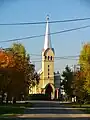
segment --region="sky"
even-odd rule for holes
[[[46,19],[47,14],[49,15],[50,19],[50,21],[59,20],[72,19],[81,18],[90,17],[90,1],[88,0],[0,0],[0,23],[8,23],[27,22],[32,22],[45,21]],[[79,55],[83,44],[89,42],[90,40],[90,28],[86,28],[86,29],[79,30],[71,32],[60,34],[52,35],[51,38],[52,45],[55,51],[55,57],[70,56],[74,56]],[[0,41],[5,40],[11,39],[24,37],[28,36],[45,34],[45,29],[46,25],[44,24],[42,25],[38,24],[40,25],[36,25],[16,26],[0,26]],[[39,70],[41,67],[41,57],[32,55],[32,54],[36,54],[41,55],[42,50],[44,46],[44,37],[40,37],[40,38],[29,39],[15,42],[18,43],[22,43],[25,47],[27,51],[30,55],[31,61],[35,64],[36,70]],[[62,23],[50,24],[50,30],[51,32],[55,32],[63,30],[68,29],[85,26],[86,25],[90,25],[90,20],[86,20],[88,21],[83,21],[66,23]],[[55,71],[60,71],[64,70],[64,69],[67,64],[70,66],[71,66],[78,63],[78,61],[74,60],[68,60],[58,59],[60,60],[55,60]],[[14,42],[10,42],[8,43],[0,43],[0,47],[6,48],[11,46],[13,43]]]

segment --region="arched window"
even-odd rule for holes
[[[52,61],[52,57],[51,55],[51,59]]]
[[[49,71],[48,73],[48,79],[49,77]]]
[[[48,55],[48,59],[49,61],[49,57]]]
[[[49,79],[49,74],[48,77]]]
[[[47,58],[47,56],[45,56],[45,61]]]
[[[49,64],[48,66],[48,72],[49,70]]]

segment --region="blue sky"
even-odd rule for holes
[[[53,20],[59,20],[70,19],[81,18],[90,17],[90,4],[89,0],[0,0],[0,23],[5,23],[24,22],[30,22],[45,21],[46,19],[46,15],[49,14],[51,22]],[[51,36],[52,46],[54,47],[55,51],[55,56],[70,56],[79,55],[82,45],[82,43],[89,42],[90,40],[90,28],[86,28],[88,29],[84,29],[67,33],[60,34],[54,35]],[[16,38],[24,37],[28,36],[44,34],[45,32],[45,25],[28,25],[24,26],[0,26],[0,40],[6,40]],[[40,37],[42,38],[37,38],[20,41],[22,43],[23,43],[26,48],[27,52],[30,54],[41,54],[44,44],[44,37]],[[84,26],[85,25],[90,25],[90,20],[88,20],[88,21],[68,23],[64,23],[50,24],[50,31],[53,32],[59,31],[62,30],[67,29]],[[75,60],[64,60],[60,59],[62,60],[55,60],[55,71],[58,70],[63,70],[67,64],[71,66],[77,63],[77,61]],[[41,62],[36,62],[41,60],[41,57],[33,56],[31,56],[31,61],[37,61],[33,63],[35,64],[37,70],[41,68]],[[0,46],[3,47],[10,47],[13,42],[9,42],[11,43],[0,43]]]

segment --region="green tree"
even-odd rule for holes
[[[35,70],[35,66],[34,65],[30,63],[30,58],[29,54],[27,54],[25,49],[23,45],[21,44],[13,44],[12,47],[13,55],[15,62],[15,66],[14,66],[16,70],[20,71],[19,72],[17,80],[18,82],[18,77],[19,79],[19,83],[17,82],[20,86],[22,86],[21,89],[24,94],[28,94],[28,90],[33,86],[34,86],[39,83],[39,75],[37,74]],[[21,80],[20,78],[21,75]]]
[[[63,77],[61,85],[64,87],[65,92],[68,96],[70,99],[73,95],[72,83],[73,79],[73,73],[69,67],[67,65],[64,72],[63,70],[62,78]]]
[[[11,47],[15,55],[16,54],[17,54],[23,58],[27,57],[26,56],[26,51],[24,46],[20,43],[14,43]]]

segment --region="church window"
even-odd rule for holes
[[[48,59],[49,61],[49,57],[48,55]]]
[[[45,56],[45,59],[47,59],[47,56]]]
[[[49,74],[48,77],[49,79]]]
[[[51,59],[52,61],[52,57],[51,55]]]

